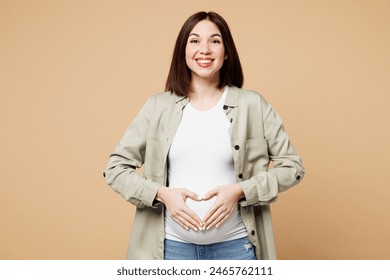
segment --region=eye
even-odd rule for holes
[[[189,43],[195,44],[199,43],[199,40],[194,38],[192,40],[191,38],[189,42],[191,42]]]
[[[214,39],[216,38],[212,39],[211,38],[211,43],[214,44],[220,44],[223,42],[219,39]]]

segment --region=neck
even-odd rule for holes
[[[223,89],[219,89],[218,86],[219,80],[209,81],[200,80],[202,81],[195,81],[193,78],[192,83],[192,92],[189,93],[189,96],[195,98],[211,98],[221,94],[223,91]]]

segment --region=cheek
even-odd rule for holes
[[[186,59],[190,59],[193,58],[194,54],[195,56],[195,51],[192,49],[187,47],[186,50]]]
[[[190,49],[186,49],[185,59],[186,61],[187,66],[190,67],[194,64],[194,60],[193,60],[196,54],[196,51]]]
[[[212,50],[212,51],[217,58],[221,59],[222,57],[222,60],[225,56],[225,52],[223,47],[221,46],[215,46]]]
[[[187,67],[188,66],[191,64],[192,58],[190,54],[186,53],[185,59]]]
[[[219,51],[220,58],[224,59],[226,54],[224,48],[222,47]]]

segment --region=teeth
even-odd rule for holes
[[[212,61],[210,60],[199,60],[199,63],[204,64],[210,63]]]

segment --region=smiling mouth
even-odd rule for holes
[[[197,59],[196,61],[199,66],[203,67],[207,67],[211,65],[213,61],[212,59]]]

